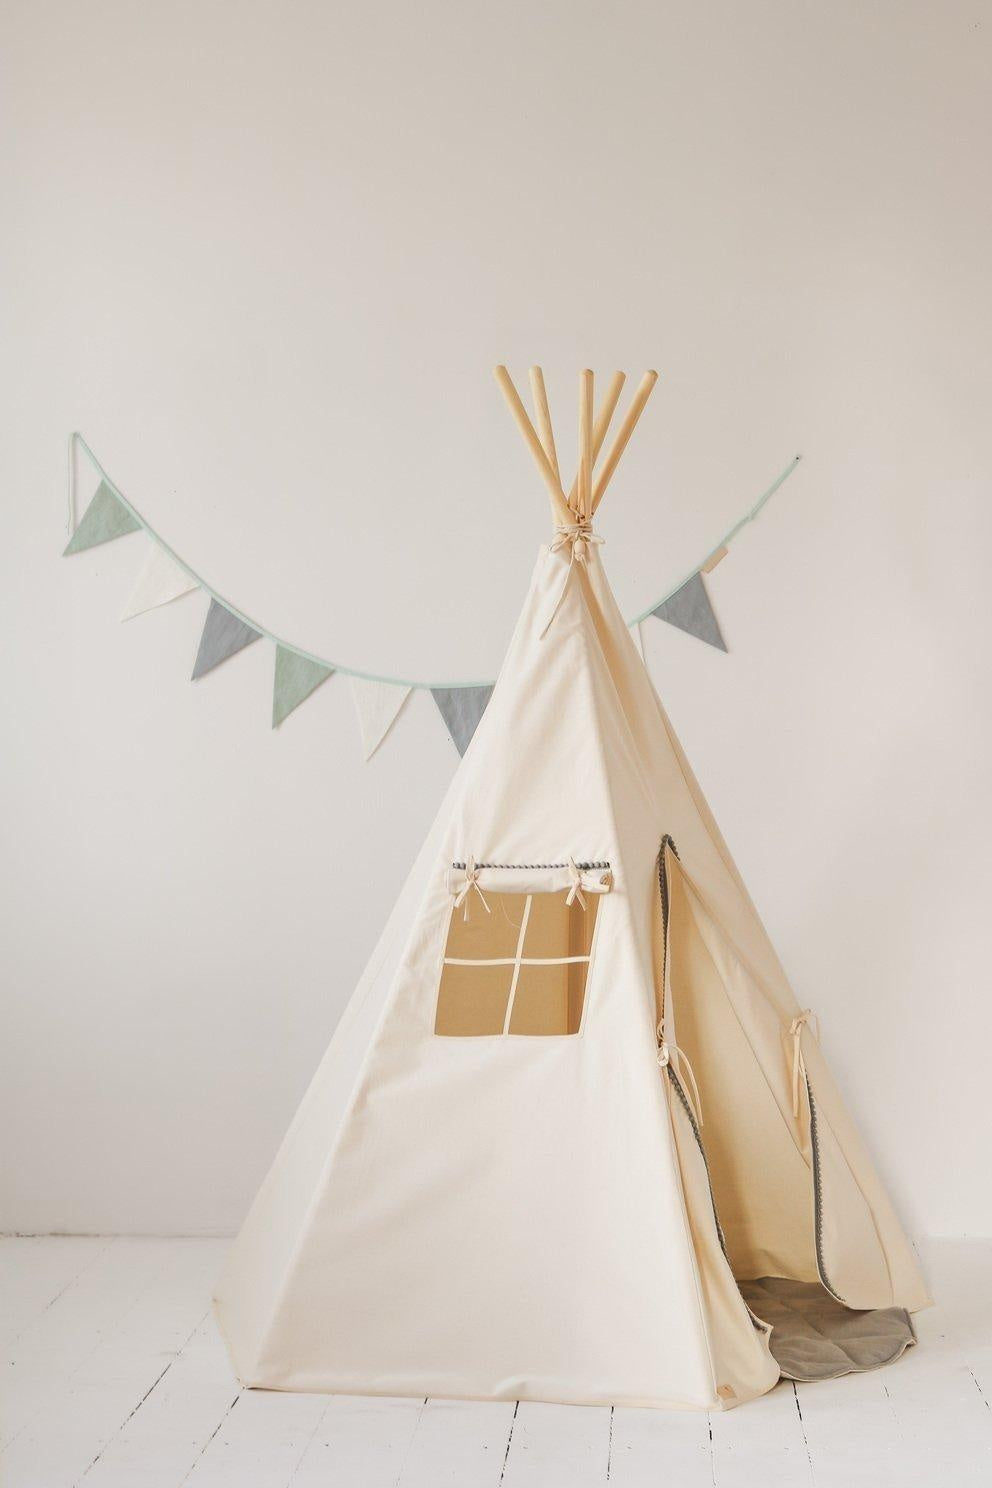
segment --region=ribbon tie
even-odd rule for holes
[[[818,1019],[811,1009],[805,1009],[792,1020],[789,1031],[793,1041],[792,1084],[793,1106],[793,1115],[798,1119],[800,1107],[800,1089],[806,1082],[806,1069],[802,1049],[802,1032],[804,1027],[812,1021],[816,1027],[816,1037],[819,1038],[819,1028]]]
[[[551,553],[562,551],[567,545],[569,549],[569,563],[560,592],[550,615],[541,632],[541,639],[546,634],[557,615],[565,596],[572,573],[576,564],[586,565],[591,546],[604,543],[605,539],[594,532],[590,521],[585,518],[580,518],[573,523],[559,525],[556,529],[556,537],[550,548]]]
[[[586,900],[582,891],[582,878],[581,873],[571,856],[568,857],[568,865],[571,883],[566,899],[566,904],[569,908],[577,899],[582,908],[586,909]]]
[[[551,546],[551,552],[561,551],[566,545],[570,545],[570,561],[586,562],[590,546],[603,543],[606,539],[595,533],[589,520],[580,519],[574,523],[561,525],[556,528],[556,537]]]
[[[692,1087],[692,1099],[690,1103],[698,1126],[702,1128],[703,1122],[701,1102],[697,1084],[691,1064],[686,1054],[676,1044],[666,1041],[663,1030],[663,1024],[658,1024],[659,1045],[657,1059],[659,1067],[663,1069],[673,1064],[677,1075],[681,1076],[684,1068]],[[675,1054],[675,1061],[670,1057]]]
[[[472,889],[477,893],[487,913],[491,913],[488,903],[478,882],[479,872],[473,857],[468,857],[465,872],[465,882],[456,896],[454,905],[456,909],[464,904],[463,917],[466,923],[469,918],[469,906],[468,897]]]

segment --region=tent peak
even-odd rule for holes
[[[547,487],[556,527],[591,521],[657,380],[657,371],[645,371],[597,475],[595,467],[627,376],[621,371],[613,373],[598,412],[594,418],[594,372],[584,368],[579,375],[579,454],[577,475],[567,495],[562,483],[543,372],[538,365],[528,370],[538,428],[533,425],[506,366],[499,364],[493,373]]]

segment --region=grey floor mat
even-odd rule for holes
[[[775,1276],[738,1282],[743,1297],[754,1314],[773,1327],[768,1345],[784,1376],[799,1381],[815,1381],[878,1368],[897,1359],[916,1339],[909,1313],[898,1307],[869,1311],[852,1311],[832,1297],[819,1283],[799,1282]]]

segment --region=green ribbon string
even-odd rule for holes
[[[729,547],[732,541],[746,525],[755,520],[765,505],[794,471],[802,459],[802,455],[798,453],[751,507],[708,551],[705,557],[668,592],[627,623],[630,627],[639,623],[653,614],[656,609],[673,597],[691,579],[702,570],[703,564],[722,547]]]
[[[319,657],[285,640],[242,612],[202,578],[166,543],[123,494],[96,457],[81,433],[75,430],[68,439],[68,500],[67,529],[71,538],[75,524],[75,447],[81,448],[98,474],[113,492],[116,498],[145,532],[196,585],[236,617],[271,642],[318,667],[386,685],[426,690],[434,690],[487,687],[492,685],[492,679],[464,681],[424,681],[373,673]],[[711,545],[703,559],[670,590],[656,600],[641,613],[627,622],[629,628],[644,620],[671,597],[700,570],[709,557],[721,547],[727,547],[744,527],[755,519],[765,505],[797,467],[802,457],[798,453],[758,499],[717,542]]]

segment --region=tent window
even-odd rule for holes
[[[526,894],[487,892],[488,913],[481,902],[470,902],[467,921],[459,908],[451,914],[436,1010],[435,1034],[445,1036],[472,1036],[510,1034],[548,1036],[577,1034],[580,1029],[600,896],[587,893],[585,907],[576,898],[569,906],[566,892]]]

